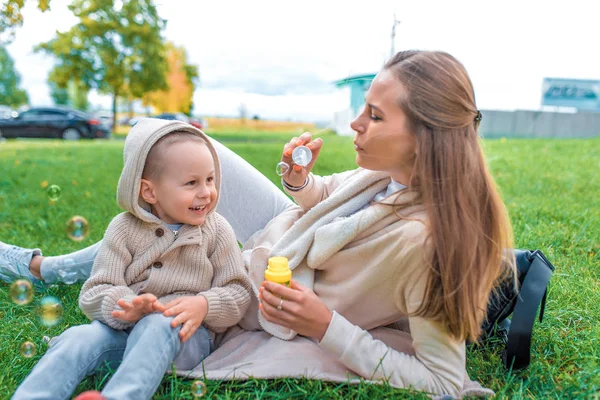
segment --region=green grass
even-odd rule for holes
[[[502,397],[531,398],[598,398],[600,390],[600,176],[600,138],[584,140],[489,140],[484,143],[488,161],[509,209],[514,226],[516,246],[520,248],[542,249],[557,268],[552,278],[544,322],[534,325],[532,365],[522,373],[508,373],[501,367],[499,346],[491,345],[469,349],[467,367],[472,378],[493,389]],[[115,201],[115,191],[122,164],[122,140],[70,143],[55,141],[10,141],[0,144],[0,240],[25,246],[41,246],[47,254],[60,254],[83,248],[99,240],[112,217],[119,211]],[[76,301],[80,285],[54,285],[38,291],[33,303],[20,307],[11,301],[7,285],[0,284],[0,398],[8,398],[46,349],[41,337],[57,335],[69,326],[86,322],[84,315],[78,310]],[[222,398],[364,398],[415,397],[413,392],[392,389],[384,385],[350,385],[291,379],[228,382],[207,381],[207,396]],[[274,171],[283,144],[290,138],[289,134],[225,133],[213,134],[250,162],[275,182],[279,180]],[[351,140],[326,133],[325,146],[315,170],[318,174],[326,174],[354,167],[354,159]],[[47,293],[61,298],[65,309],[65,317],[59,325],[49,328],[41,326],[34,318],[35,303]],[[191,382],[167,374],[156,396],[160,399],[192,398],[190,391]],[[83,242],[68,240],[64,230],[65,223],[72,215],[83,215],[89,222],[90,234]],[[62,187],[62,197],[55,204],[49,201],[42,186],[44,182]],[[38,353],[28,360],[19,354],[19,345],[29,339],[37,345]],[[97,376],[86,380],[79,386],[78,391],[100,388],[105,377]]]

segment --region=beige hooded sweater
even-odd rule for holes
[[[298,204],[278,216],[244,245],[243,257],[254,287],[251,307],[240,325],[244,330],[231,328],[224,337],[219,337],[219,348],[192,371],[181,371],[182,375],[220,379],[300,377],[338,381],[346,381],[360,378],[378,381],[384,380],[397,387],[411,387],[434,394],[456,396],[493,394],[468,378],[465,371],[466,355],[464,340],[454,340],[442,325],[433,320],[409,315],[421,304],[429,271],[423,260],[427,230],[427,218],[423,206],[417,203],[397,215],[390,205],[397,201],[409,201],[414,198],[407,188],[363,209],[390,181],[388,174],[358,169],[326,177],[310,175],[308,185],[299,192],[289,192]],[[325,335],[319,343],[264,320],[257,307],[256,290],[263,280],[268,256],[288,256],[296,280],[315,291],[333,313],[333,318]],[[399,329],[385,328],[392,325]]]
[[[100,321],[115,329],[122,330],[134,325],[114,318],[111,312],[121,308],[116,304],[119,299],[131,300],[142,293],[152,293],[164,304],[177,297],[201,295],[207,299],[208,313],[202,324],[214,332],[222,332],[239,321],[247,310],[250,302],[250,285],[234,233],[227,221],[215,211],[220,189],[220,168],[217,155],[208,138],[199,130],[183,122],[154,119],[142,119],[131,130],[126,139],[124,150],[124,167],[118,184],[117,199],[119,206],[127,211],[116,216],[109,224],[100,249],[95,259],[91,276],[84,284],[80,293],[79,306],[90,319]],[[163,136],[174,131],[187,131],[198,135],[205,141],[213,156],[215,167],[215,185],[217,189],[217,197],[203,224],[199,226],[183,225],[176,233],[170,230],[167,225],[149,211],[150,207],[139,195],[142,175],[146,158],[152,146]]]

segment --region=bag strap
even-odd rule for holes
[[[541,303],[540,318],[541,323],[545,306],[547,291],[547,286],[553,271],[554,267],[538,249],[531,254],[532,262],[522,283],[514,310],[508,334],[508,342],[502,358],[506,368],[512,367],[514,370],[524,368],[528,366],[530,362],[530,349],[532,332],[537,310]]]

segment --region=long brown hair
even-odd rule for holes
[[[463,65],[445,52],[406,51],[397,53],[383,68],[391,71],[404,87],[405,93],[398,98],[398,104],[407,116],[416,138],[416,157],[409,188],[417,192],[425,207],[428,218],[427,261],[430,267],[423,302],[413,314],[441,321],[453,338],[474,340],[478,338],[482,321],[485,317],[489,295],[501,280],[515,274],[514,261],[505,251],[513,246],[512,230],[506,210],[486,165],[478,136],[479,120],[472,83]]]

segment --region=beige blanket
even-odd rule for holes
[[[248,331],[236,326],[217,339],[218,348],[201,364],[191,371],[177,371],[178,375],[191,378],[204,378],[214,380],[244,380],[250,377],[265,379],[284,378],[300,378],[317,379],[326,381],[360,383],[360,377],[345,367],[338,359],[319,347],[317,343],[305,337],[297,336],[292,340],[286,341],[279,339],[264,331]],[[369,331],[374,338],[381,340],[395,349],[413,355],[410,335],[404,331],[408,327],[403,322],[395,326],[377,328]],[[476,381],[466,380],[460,397],[487,397],[495,395],[493,391],[483,387]]]

